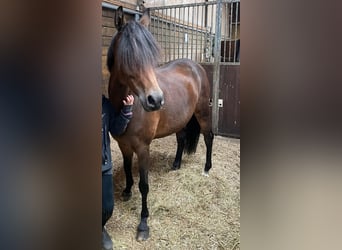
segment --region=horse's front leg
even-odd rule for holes
[[[126,187],[123,191],[122,193],[122,197],[124,201],[128,201],[131,198],[132,194],[131,189],[134,183],[132,173],[132,165],[133,151],[128,149],[121,145],[121,147],[119,144],[122,154],[123,158],[123,162],[126,179]]]
[[[148,216],[149,218],[149,213],[147,205],[147,197],[149,190],[148,177],[148,173],[150,161],[149,152],[149,145],[145,145],[140,147],[137,153],[139,168],[140,179],[139,184],[139,189],[142,197],[142,201],[141,220],[138,226],[137,231],[137,237],[136,237],[138,241],[145,240],[149,239],[149,228],[147,222]]]

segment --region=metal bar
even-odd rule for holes
[[[171,48],[170,33],[170,22],[165,22],[165,26],[164,27],[166,36],[164,37],[166,38],[165,41],[165,49],[167,49],[168,53],[167,52],[167,57],[166,62],[170,61]],[[166,9],[166,21],[170,16],[170,9]],[[167,45],[170,44],[170,46]]]
[[[198,46],[199,38],[199,34],[195,34],[197,35],[194,37],[196,37],[195,50],[195,60],[198,61]],[[199,12],[199,6],[196,6],[196,10],[197,8],[196,13],[197,17],[196,26],[198,26],[199,22],[199,17],[200,19]]]
[[[179,41],[178,44],[178,53],[177,58],[180,58],[180,36],[181,32],[180,33],[180,28],[178,25],[178,39],[177,40]],[[178,20],[180,20],[180,8],[178,8]]]
[[[162,23],[162,19],[159,19],[158,25],[159,33],[158,31],[159,37],[159,42],[162,47],[163,32],[162,25],[163,25]],[[161,48],[162,50],[162,55],[160,56],[162,56],[161,60],[162,58],[162,62],[163,62],[166,60],[164,59],[165,53],[163,48]]]
[[[193,5],[192,9],[192,13],[191,11],[192,17],[192,21],[191,25],[192,29],[191,34],[191,50],[190,59],[194,60],[194,54],[193,56],[194,48],[194,42],[195,44],[194,35],[193,29],[194,27],[194,8],[195,8]]]
[[[233,4],[230,4],[230,9],[229,24],[230,29],[229,30],[229,46],[228,57],[228,61],[231,62],[231,52],[232,38],[232,34],[233,24],[232,26],[233,20]]]
[[[162,50],[163,48],[164,53],[164,57],[163,62],[166,62],[166,48],[164,48],[163,43],[163,39],[165,39],[164,32],[163,23],[163,19],[165,18],[161,19],[161,43],[163,47]],[[162,17],[164,17],[164,9],[162,9]]]
[[[219,1],[202,2],[187,4],[170,5],[166,6],[150,7],[151,10],[158,9],[162,9],[160,8],[167,9],[168,9],[180,7],[191,7],[195,6],[212,5],[216,5],[220,2],[223,3],[227,3],[238,2],[241,0],[217,0]]]
[[[170,56],[170,60],[173,60],[174,58],[175,43],[174,38],[175,34],[174,36],[174,25],[172,25],[176,22],[174,21],[172,21],[172,17],[174,17],[174,9],[171,9],[170,18],[170,23],[171,21],[170,28],[170,43],[171,41],[170,49],[171,47]]]
[[[172,47],[172,29],[173,25],[171,24],[173,24],[172,19],[172,10],[174,9],[170,9],[168,14],[168,18],[170,22],[171,23],[167,24],[168,28],[168,42],[170,43],[169,48],[170,48],[169,53],[169,57],[168,59],[169,61],[172,60],[172,52],[173,54]]]
[[[230,5],[229,3],[225,3],[225,20],[223,21],[225,26],[224,41],[224,46],[223,61],[221,58],[221,62],[229,62],[229,55],[228,57],[229,51],[228,53],[229,47],[229,32],[230,28],[229,23],[229,15]]]
[[[222,16],[224,12],[225,14],[226,20],[223,20],[224,28],[224,35],[228,34],[229,30],[229,19],[228,4],[224,4],[224,10],[222,14]],[[223,57],[221,59],[221,61],[226,62],[227,49],[227,41],[228,39],[224,36],[225,37],[223,41]],[[222,42],[221,43],[222,45]],[[221,52],[222,54],[222,51]],[[222,59],[223,58],[223,61]]]
[[[165,26],[165,31],[166,35],[165,44],[165,49],[168,48],[167,59],[167,61],[170,61],[171,53],[172,53],[171,50],[172,52],[170,37],[171,30],[170,32],[171,26],[171,22],[167,23],[166,21]],[[170,15],[171,9],[166,9],[166,19],[167,21],[170,17]],[[169,43],[169,47],[168,45]]]
[[[174,9],[173,12],[172,16],[174,17],[173,20],[172,31],[173,29],[172,35],[171,33],[173,40],[173,55],[172,59],[173,61],[176,57],[176,28],[174,24],[176,23],[176,9]]]
[[[206,30],[206,32],[203,37],[202,44],[202,49],[203,57],[202,62],[205,62],[207,60],[206,57],[207,40],[207,35],[208,35],[207,33],[208,31],[206,23],[206,17],[207,11],[206,13],[206,8],[203,7],[202,10],[203,8],[203,22],[202,20],[203,24],[203,28],[204,26]]]
[[[187,39],[187,44],[186,42],[187,46],[186,56],[187,55],[186,57],[189,58],[188,56],[189,52],[189,44],[188,33],[186,33]],[[187,24],[189,24],[189,19],[190,11],[190,7],[187,7]]]
[[[219,109],[218,107],[219,91],[220,66],[220,59],[221,51],[220,53],[221,48],[220,44],[221,38],[221,30],[222,8],[222,0],[219,0],[217,4],[216,11],[216,19],[215,40],[214,49],[215,53],[215,57],[213,75],[213,96],[212,117],[212,125],[214,133],[217,134],[218,132]]]
[[[173,25],[174,32],[173,36],[174,34],[174,59],[178,58],[177,54],[178,54],[179,49],[178,36],[178,27],[175,25]],[[174,12],[175,13],[174,20],[174,24],[176,24],[178,20],[178,16],[177,11],[179,10],[175,9]]]
[[[104,2],[102,2],[102,7],[110,9],[116,10],[119,6],[114,5],[110,3]],[[123,8],[124,13],[132,14],[137,15],[142,15],[142,13],[137,11],[125,8]]]
[[[168,59],[167,42],[166,44],[167,38],[167,30],[165,26],[167,25],[167,22],[162,22],[163,32],[164,33],[163,40],[163,47],[165,51],[165,57],[164,62],[167,62],[168,61],[167,57]],[[164,9],[163,12],[163,17],[165,21],[167,18],[167,9]]]
[[[158,18],[158,32],[157,30],[158,34],[158,41],[161,46],[162,44],[162,34],[161,23],[161,19]],[[162,53],[164,53],[162,47],[161,50],[162,48],[161,61],[165,60],[163,58],[164,54]],[[160,10],[158,10],[158,15],[160,15]]]
[[[214,57],[214,56],[216,52],[215,52],[213,47],[215,42],[213,39],[216,37],[214,35],[216,27],[214,21],[213,22],[214,18],[214,10],[216,10],[216,6],[212,6],[211,24],[211,47],[212,45],[211,52],[212,50],[211,56]]]
[[[156,28],[156,33],[155,31],[154,35],[156,38],[159,44],[160,41],[159,36],[160,36],[159,27],[159,22],[160,20],[156,18],[155,19],[153,18],[151,19],[154,19],[154,24],[155,22]],[[154,13],[155,16],[157,11],[158,10],[156,10],[152,13]]]
[[[203,38],[203,36],[201,36],[201,40],[200,49],[201,52],[200,57],[200,62],[203,62],[204,60],[204,55],[203,57],[204,53]],[[204,20],[204,9],[205,8],[201,7],[202,12],[201,17],[201,27],[205,27],[203,22]]]
[[[173,39],[173,35],[172,37],[173,31],[172,33],[173,27],[173,20],[172,22],[173,9],[170,9],[169,17],[170,21],[169,28],[168,27],[169,32],[168,35],[169,33],[169,38],[168,40],[170,44],[169,46],[170,50],[169,55],[169,60],[172,60],[173,56],[173,44],[174,46]]]
[[[236,59],[237,49],[237,30],[238,26],[237,28],[238,22],[238,15],[239,3],[237,3],[239,2],[235,3],[236,7],[236,11],[235,15],[236,13],[235,20],[235,40],[234,53],[234,57],[233,62],[236,62],[237,58]]]
[[[172,17],[173,13],[173,9],[170,9],[169,17],[170,21],[169,27],[168,32],[169,30],[169,38],[168,40],[170,44],[169,60],[172,60],[173,52],[173,47],[174,45],[172,33],[174,32],[172,32],[173,26]]]
[[[185,19],[185,8],[182,8],[183,12],[182,18],[183,22],[183,25],[181,26],[182,28],[182,37],[181,35],[182,41],[182,58],[184,58],[184,54],[185,44],[184,39],[185,39],[184,37],[185,33],[184,29],[185,31],[184,27]]]

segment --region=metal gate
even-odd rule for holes
[[[206,1],[201,3],[197,3],[156,7],[150,7],[151,19],[150,30],[159,43],[162,49],[162,63],[179,58],[189,58],[201,64],[206,70],[211,83],[212,99],[210,100],[212,109],[213,131],[216,134],[236,137],[240,137],[240,97],[239,93],[240,85],[240,1],[234,0],[219,0],[215,1]],[[131,18],[137,18],[142,13],[135,11],[130,11],[126,10],[126,14],[131,14]],[[105,8],[115,9],[118,7],[107,4],[101,4]],[[103,30],[107,31],[107,27]]]
[[[217,1],[207,1],[200,3],[187,4],[157,7],[150,8],[152,21],[150,25],[150,30],[154,35],[162,47],[163,55],[162,59],[164,63],[178,58],[188,58],[198,62],[205,68],[212,83],[212,110],[213,130],[215,134],[238,137],[240,136],[240,98],[239,94],[240,78],[240,2],[233,0],[219,0]]]

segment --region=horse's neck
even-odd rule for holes
[[[112,104],[117,112],[118,112],[122,109],[123,105],[123,99],[128,95],[129,89],[128,87],[117,82],[118,83],[113,84],[110,86],[109,91],[110,101],[111,99]]]

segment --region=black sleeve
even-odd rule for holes
[[[116,113],[114,108],[111,104],[107,98],[106,104],[106,108],[109,114],[109,130],[112,135],[112,136],[119,135],[123,134],[125,132],[127,125],[130,121],[132,117],[132,105],[126,106],[124,106],[122,110],[118,113]]]

